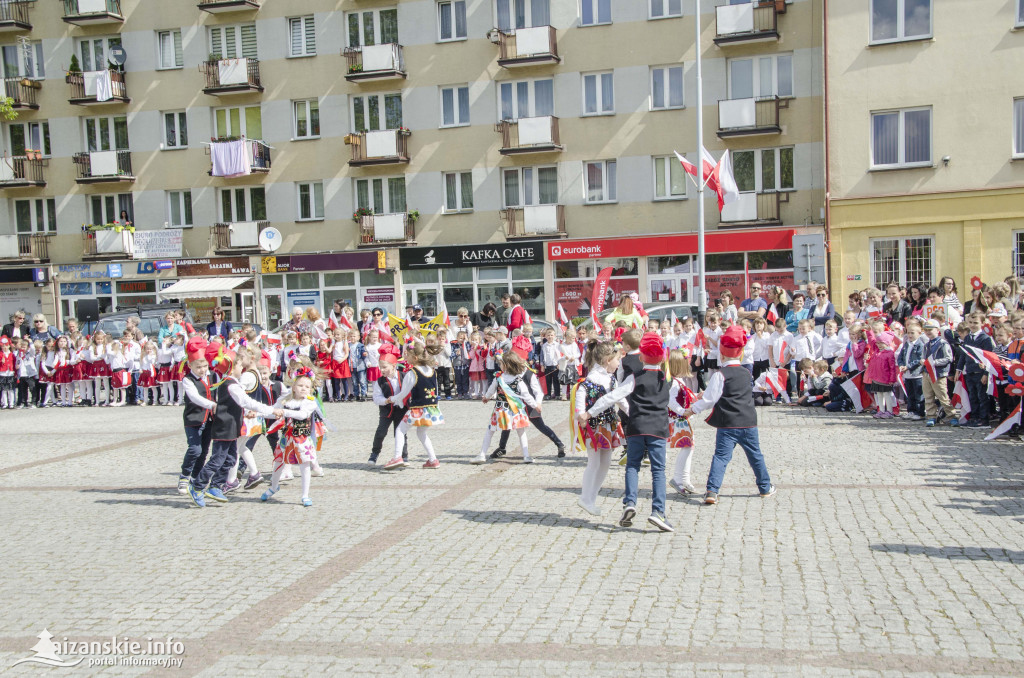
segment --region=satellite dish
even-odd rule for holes
[[[273,252],[280,248],[283,239],[281,232],[277,229],[272,227],[268,227],[261,232],[259,236],[259,244],[262,250],[266,252]]]
[[[111,47],[110,46],[108,59],[110,62],[120,66],[124,65],[126,61],[126,51],[121,45],[116,45]]]

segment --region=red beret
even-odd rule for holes
[[[512,340],[512,348],[514,352],[524,359],[527,358],[532,348],[532,342],[525,336],[521,335]]]
[[[642,337],[639,346],[640,353],[644,362],[651,364],[656,364],[664,361],[664,344],[659,334],[652,332],[647,332]]]
[[[731,325],[723,334],[720,340],[720,351],[723,357],[730,358],[741,357],[747,342],[747,335],[743,328],[739,325]]]
[[[189,362],[203,358],[204,358],[208,343],[203,337],[196,335],[189,339],[186,345],[187,358]]]
[[[233,368],[236,355],[233,351],[227,350],[219,353],[214,359],[210,361],[210,366],[212,371],[219,375],[224,376],[231,372]]]

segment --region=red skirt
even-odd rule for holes
[[[78,362],[72,366],[72,380],[76,382],[82,381],[86,381],[90,378],[88,372],[89,362]]]
[[[155,373],[151,370],[146,370],[141,373],[138,382],[138,386],[144,388],[151,388],[157,385]]]
[[[176,382],[180,382],[183,378],[186,364],[185,361],[179,361],[181,362],[174,363],[171,370],[171,380]]]
[[[338,361],[331,360],[330,378],[339,379],[347,378],[351,377],[351,372],[348,360]]]
[[[158,369],[156,380],[157,384],[163,384],[171,382],[171,364],[161,364]]]
[[[70,384],[72,380],[72,366],[68,365],[63,365],[55,369],[53,384]]]
[[[115,389],[124,389],[129,387],[131,383],[131,373],[126,369],[121,368],[113,371],[111,378],[111,387]]]
[[[370,384],[374,383],[381,377],[381,373],[379,367],[367,367],[366,374],[367,383]]]
[[[97,361],[92,364],[92,377],[97,378],[105,378],[111,376],[111,370],[109,364],[104,361]]]

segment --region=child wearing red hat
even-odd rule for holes
[[[408,408],[401,404],[392,404],[387,401],[401,390],[401,379],[397,372],[397,365],[399,358],[399,349],[392,343],[382,344],[378,343],[375,350],[379,356],[376,369],[380,373],[372,386],[372,400],[379,408],[379,416],[378,425],[373,440],[368,464],[375,467],[389,428],[396,431],[404,418]],[[403,446],[402,459],[408,461],[408,445],[407,440]]]
[[[211,440],[211,430],[210,421],[216,404],[207,377],[209,364],[205,356],[206,342],[200,337],[193,337],[188,343],[189,370],[181,381],[185,399],[183,417],[187,447],[178,481],[178,493],[183,494],[188,493],[189,484],[202,468],[208,456]]]
[[[649,332],[642,336],[639,345],[639,354],[643,365],[640,371],[627,375],[622,383],[603,396],[578,417],[582,423],[621,402],[625,402],[629,415],[625,429],[627,457],[625,484],[624,509],[618,525],[630,528],[636,513],[639,473],[645,453],[650,460],[652,479],[652,512],[647,521],[665,533],[675,531],[665,516],[665,465],[666,443],[669,436],[669,423],[668,414],[671,385],[661,368],[666,354],[660,334]]]
[[[759,444],[756,412],[754,408],[751,373],[742,366],[741,362],[747,341],[746,332],[738,325],[732,325],[722,335],[718,345],[723,364],[711,377],[702,397],[683,413],[686,417],[711,409],[707,422],[717,429],[715,451],[708,478],[704,504],[716,504],[723,477],[736,445],[742,447],[753,470],[761,497],[766,498],[775,494],[776,488],[772,484]]]

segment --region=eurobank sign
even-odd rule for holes
[[[685,233],[660,236],[644,236],[629,238],[617,238],[555,241],[547,243],[548,259],[552,261],[586,259],[692,254],[698,253],[697,233]],[[707,253],[784,250],[792,248],[792,238],[796,231],[792,229],[760,229],[756,230],[724,230],[705,234],[705,247]]]

